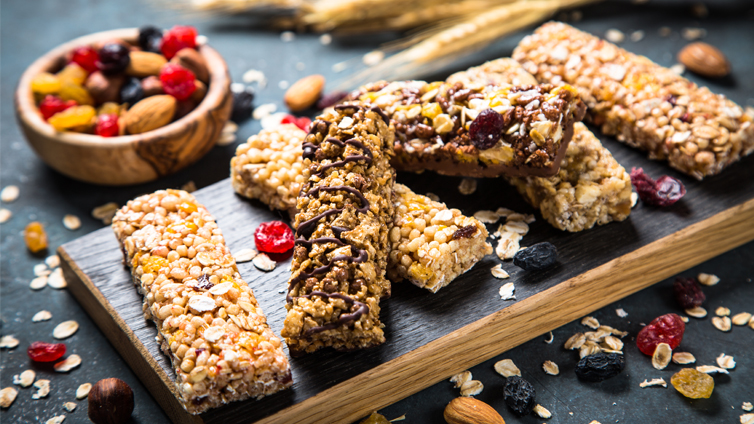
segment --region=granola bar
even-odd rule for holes
[[[176,388],[187,411],[194,414],[235,401],[253,397],[260,398],[292,386],[292,376],[280,339],[271,331],[251,289],[239,274],[234,260],[212,215],[187,192],[178,190],[163,190],[131,200],[115,216],[112,226],[139,291],[144,297],[144,315],[156,323],[161,350],[170,358],[176,374]]]
[[[555,87],[551,85],[505,86],[489,86],[478,84],[466,87],[461,81],[456,83],[409,81],[387,83],[383,81],[364,86],[349,95],[348,99],[381,107],[391,119],[391,126],[396,133],[394,166],[399,170],[412,171],[433,170],[441,174],[477,177],[496,177],[502,175],[526,176],[531,175],[546,176],[555,174],[572,135],[573,123],[582,119],[585,108],[574,90],[567,86]],[[500,114],[488,114],[488,108]],[[495,124],[489,124],[494,117]]]
[[[631,212],[631,187],[630,176],[586,126],[578,122],[574,126],[574,135],[557,174],[550,177],[510,177],[506,178],[524,197],[530,203],[541,211],[543,217],[556,228],[573,232],[591,228],[596,224],[602,225],[614,221],[624,221]],[[471,84],[503,84],[511,82],[511,78],[527,83],[535,78],[514,60],[505,58],[495,60],[453,75],[449,78],[449,82],[462,81]]]
[[[484,225],[472,217],[465,217],[458,209],[450,209],[443,203],[433,201],[425,196],[414,193],[406,186],[395,183],[393,193],[395,212],[390,228],[391,253],[388,259],[387,276],[393,283],[406,279],[418,286],[434,292],[447,285],[492,251],[491,245],[486,241],[488,233]],[[303,165],[301,141],[307,134],[293,125],[285,125],[262,131],[237,148],[237,156],[232,159],[233,186],[237,193],[246,197],[258,198],[272,209],[281,209],[295,212],[296,195],[300,189],[299,181],[303,181]],[[438,224],[431,223],[436,216],[446,219]],[[410,242],[423,234],[422,242]],[[271,179],[276,173],[287,177]],[[280,159],[268,162],[263,162],[272,157]],[[453,237],[460,229],[465,229],[454,239]],[[262,172],[274,166],[275,171]],[[446,226],[442,230],[438,233],[439,226]],[[293,152],[282,156],[281,152]]]
[[[632,54],[608,42],[559,22],[550,22],[537,29],[534,34],[524,38],[515,50],[513,56],[542,83],[567,84],[576,88],[589,109],[590,118],[605,134],[615,136],[621,141],[647,151],[652,159],[668,160],[671,166],[700,180],[707,176],[719,173],[727,166],[754,151],[754,108],[743,109],[722,95],[713,94],[707,87],[700,87],[670,70],[654,63],[645,57]]]
[[[379,316],[379,300],[390,295],[390,283],[385,277],[389,250],[388,227],[393,215],[392,195],[394,172],[388,161],[392,155],[393,135],[382,112],[376,108],[345,104],[337,106],[314,121],[303,145],[303,156],[306,165],[305,182],[299,195],[295,220],[296,239],[287,296],[287,313],[282,333],[293,356],[313,352],[325,346],[346,351],[380,345],[385,339]]]

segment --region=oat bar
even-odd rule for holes
[[[346,351],[371,347],[383,343],[385,339],[379,316],[379,300],[390,295],[390,283],[385,277],[389,249],[387,228],[393,217],[392,195],[394,171],[389,162],[392,155],[393,135],[383,114],[378,108],[344,104],[337,106],[316,119],[303,144],[303,155],[305,166],[304,183],[299,194],[295,219],[296,237],[287,296],[287,313],[282,333],[293,356],[328,347]]]
[[[414,193],[406,186],[395,183],[393,194],[395,211],[390,234],[391,251],[388,262],[387,276],[393,283],[406,279],[418,286],[434,292],[447,285],[486,255],[492,253],[492,246],[486,241],[488,233],[484,225],[472,217],[465,217],[458,209],[450,209],[443,203],[433,201],[425,196]],[[232,160],[233,188],[242,196],[261,199],[273,209],[295,211],[296,194],[300,189],[299,181],[303,181],[303,166],[301,141],[307,134],[293,125],[284,125],[262,131],[238,147],[236,156]],[[420,241],[410,243],[420,235],[424,236]],[[479,230],[474,232],[472,226]]]
[[[391,126],[396,133],[394,166],[399,170],[412,171],[432,170],[442,174],[476,177],[496,177],[502,175],[526,176],[531,175],[546,176],[555,174],[572,135],[573,123],[582,119],[585,108],[572,88],[565,86],[539,85],[517,86],[488,86],[479,84],[467,87],[462,81],[456,83],[409,81],[387,83],[383,81],[366,85],[349,95],[348,99],[381,107],[392,120]],[[502,120],[488,118],[488,108],[502,115]],[[472,129],[473,124],[480,130]]]
[[[532,35],[525,37],[514,51],[513,58],[517,60],[541,82],[574,86],[588,107],[591,121],[607,135],[611,135],[632,146],[648,151],[650,158],[668,160],[671,166],[698,179],[721,172],[725,167],[754,151],[754,108],[743,109],[722,95],[713,94],[707,87],[700,87],[670,70],[654,63],[645,57],[632,54],[610,43],[562,23],[550,22],[540,27]]]
[[[176,388],[187,411],[194,414],[235,401],[266,396],[291,386],[292,376],[280,339],[271,331],[251,289],[239,274],[234,260],[212,215],[187,192],[178,190],[166,190],[136,198],[118,211],[113,220],[112,226],[139,291],[144,297],[144,315],[155,323],[158,329],[157,339],[163,351],[170,359],[176,374]]]
[[[517,188],[527,201],[540,210],[545,220],[558,229],[574,232],[591,228],[596,224],[602,225],[614,221],[623,221],[629,216],[631,208],[631,186],[630,177],[623,167],[616,161],[608,149],[604,148],[597,137],[582,123],[575,123],[574,128],[574,135],[557,174],[550,177],[507,177],[508,181]],[[529,83],[534,80],[533,76],[524,70],[520,64],[512,59],[503,58],[495,60],[453,75],[449,78],[449,82],[462,81],[468,84],[505,84],[514,81]]]

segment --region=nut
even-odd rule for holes
[[[325,78],[321,75],[310,75],[299,80],[290,87],[285,93],[284,100],[290,111],[295,112],[300,112],[314,105],[319,98],[323,90],[325,83]]]
[[[166,58],[163,55],[155,53],[142,51],[131,51],[129,54],[130,61],[128,66],[125,71],[127,75],[133,76],[141,78],[149,76],[159,75],[161,69],[167,62]]]
[[[204,57],[196,50],[192,48],[184,48],[177,52],[170,62],[173,63],[178,64],[194,73],[196,79],[206,84],[209,84],[209,71]]]
[[[503,419],[492,407],[485,403],[474,398],[468,397],[454,398],[445,408],[443,416],[448,424],[506,424]]]
[[[700,42],[696,42],[688,45],[679,52],[677,58],[688,69],[700,75],[713,78],[723,77],[730,73],[730,63],[722,52],[718,49],[706,43]]]
[[[190,97],[191,101],[198,105],[203,100],[207,93],[207,86],[202,82],[197,80],[195,83],[196,88]]]
[[[161,127],[167,124],[171,121],[176,110],[176,99],[169,95],[158,95],[143,99],[135,104],[126,112],[125,119],[125,124],[129,133],[134,134],[141,134]]]
[[[149,97],[157,95],[164,94],[163,85],[159,77],[155,76],[151,76],[144,78],[141,82],[142,88],[145,97]]]
[[[97,71],[90,74],[85,83],[85,87],[97,104],[100,104],[108,102],[119,102],[120,96],[120,91],[125,81],[125,75],[117,75],[107,76],[98,71]]]
[[[115,378],[109,378],[98,381],[91,389],[88,396],[88,415],[91,421],[96,424],[122,424],[128,421],[134,408],[134,398],[132,389],[122,380]]]

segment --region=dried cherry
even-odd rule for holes
[[[582,380],[592,382],[599,382],[614,377],[623,371],[625,367],[625,360],[624,356],[616,353],[611,353],[599,352],[594,354],[583,357],[578,363],[575,369],[576,376]]]
[[[76,101],[72,100],[65,101],[57,96],[53,95],[48,95],[43,98],[39,105],[40,112],[45,120],[48,120],[49,118],[57,113],[69,108],[77,105]]]
[[[62,343],[49,343],[38,341],[32,343],[27,350],[27,354],[32,361],[39,362],[52,362],[61,358],[66,353],[66,346]]]
[[[119,135],[119,126],[118,122],[119,116],[115,114],[102,114],[98,116],[97,121],[95,128],[95,134],[104,137],[114,137]]]
[[[505,119],[501,114],[492,109],[486,109],[480,113],[472,122],[469,127],[469,136],[473,144],[480,150],[485,150],[494,146],[500,139],[505,126]]]
[[[655,206],[670,206],[679,200],[685,195],[686,191],[685,187],[682,182],[672,177],[665,175],[662,176],[655,181],[644,172],[642,168],[632,168],[630,175],[631,181],[639,196],[642,202]]]
[[[678,302],[683,309],[689,309],[701,306],[706,298],[700,286],[694,278],[689,278],[677,277],[673,286],[675,297]]]
[[[100,60],[98,52],[93,48],[89,46],[83,46],[74,49],[72,53],[71,61],[77,64],[89,73],[95,72],[99,69],[97,64]]]
[[[112,75],[125,71],[130,62],[129,49],[122,44],[115,42],[111,42],[106,44],[100,49],[99,54],[98,68],[103,74]]]
[[[160,75],[160,79],[163,85],[163,90],[168,94],[180,101],[187,100],[196,89],[195,76],[191,71],[177,64],[171,63],[167,63],[161,70]]]
[[[196,48],[196,38],[198,34],[196,28],[189,26],[175,26],[163,35],[160,46],[160,49],[165,57],[169,60],[173,58],[177,52],[184,48]]]
[[[535,400],[536,392],[532,384],[519,376],[514,375],[507,378],[504,388],[504,400],[508,407],[515,413],[520,416],[527,415],[531,413],[536,404]]]
[[[272,221],[260,224],[255,231],[254,235],[256,246],[259,251],[267,253],[285,253],[294,248],[294,238],[292,230],[288,225],[281,221]]]
[[[557,261],[557,250],[555,246],[548,242],[542,242],[531,246],[516,253],[513,259],[514,265],[515,265],[525,270],[541,270],[555,265]]]
[[[685,329],[685,325],[681,317],[676,314],[671,313],[660,316],[654,319],[650,324],[646,326],[638,333],[636,341],[637,346],[642,353],[649,356],[653,355],[657,345],[661,343],[667,343],[673,349],[679,346],[682,340]]]

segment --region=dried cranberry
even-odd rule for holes
[[[630,175],[632,183],[638,194],[642,202],[655,206],[668,206],[673,204],[682,198],[686,192],[684,185],[678,180],[672,177],[665,175],[655,181],[644,172],[642,168],[632,168]]]
[[[505,120],[503,116],[492,109],[486,109],[479,114],[472,122],[469,128],[469,136],[472,142],[478,149],[485,150],[494,146],[500,138],[505,125]]]
[[[324,109],[328,107],[333,106],[338,103],[346,97],[348,93],[341,91],[336,91],[324,95],[320,98],[316,105],[317,109]]]
[[[661,343],[667,343],[673,349],[679,346],[682,340],[685,329],[685,324],[679,315],[670,313],[663,315],[655,319],[638,333],[636,342],[638,347],[641,352],[647,355],[652,356],[657,345]]]
[[[66,353],[66,346],[62,343],[55,344],[38,341],[31,344],[27,350],[27,354],[32,361],[39,362],[52,362],[61,358]]]
[[[706,298],[699,285],[695,279],[679,277],[675,280],[673,288],[676,299],[682,308],[689,309],[701,306]]]
[[[289,226],[281,221],[272,221],[261,224],[255,231],[254,235],[256,246],[259,251],[267,253],[284,253],[290,250],[294,247],[294,238],[293,233]]]
[[[93,48],[89,46],[83,46],[77,48],[73,50],[71,61],[79,65],[85,70],[90,73],[97,71],[98,67],[97,63],[99,60],[99,55],[97,51]]]
[[[177,64],[169,63],[162,67],[160,74],[160,79],[163,85],[163,89],[167,94],[171,95],[180,101],[187,100],[196,89],[195,76],[191,71]]]
[[[281,121],[281,124],[294,124],[299,128],[304,131],[308,131],[309,127],[311,123],[311,119],[307,117],[296,117],[292,115],[285,115]]]
[[[196,48],[196,43],[197,31],[194,27],[188,26],[175,26],[165,33],[162,38],[160,49],[165,57],[169,60],[173,58],[177,52],[184,48]]]
[[[129,49],[120,43],[114,42],[106,44],[100,49],[98,67],[104,74],[111,75],[125,71],[130,62]]]
[[[161,53],[160,47],[162,41],[163,33],[161,29],[153,26],[145,26],[140,28],[139,29],[139,33],[138,40],[139,46],[142,50],[155,53]]]
[[[39,105],[39,109],[44,119],[47,120],[52,116],[70,107],[78,105],[76,104],[78,103],[74,100],[63,101],[62,99],[56,96],[52,95],[46,95]]]
[[[95,134],[104,137],[114,137],[119,135],[118,115],[114,114],[103,114],[98,116],[97,121],[95,128]]]

